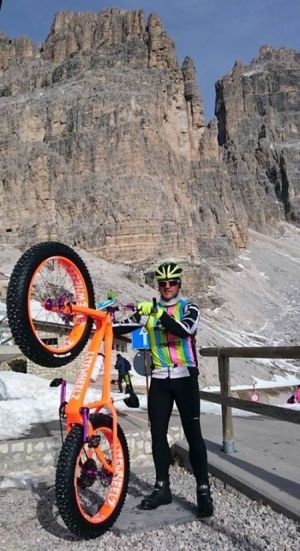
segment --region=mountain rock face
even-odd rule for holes
[[[40,240],[56,239],[93,251],[107,259],[149,265],[164,257],[190,262],[190,283],[195,286],[200,272],[207,284],[210,280],[207,262],[213,260],[231,261],[236,249],[246,247],[249,227],[264,232],[284,217],[298,225],[300,221],[299,131],[300,121],[300,54],[287,50],[275,50],[265,47],[250,66],[236,64],[231,72],[217,83],[216,118],[205,127],[203,106],[197,83],[194,62],[187,56],[181,68],[177,62],[174,44],[167,35],[158,17],[152,14],[146,22],[143,12],[109,9],[98,14],[61,12],[56,17],[46,41],[38,49],[27,37],[10,40],[0,33],[0,183],[1,243],[10,243],[24,248]]]
[[[234,249],[234,240],[244,244],[247,229],[239,212],[233,205],[228,178],[221,182],[219,177],[223,170],[216,136],[205,128],[203,107],[196,80],[194,63],[186,57],[182,68],[178,66],[173,42],[167,36],[158,17],[152,14],[146,22],[142,11],[105,10],[99,14],[60,13],[56,17],[48,37],[39,50],[27,39],[9,40],[2,36],[1,78],[1,127],[0,132],[1,164],[0,171],[2,187],[0,208],[2,218],[1,241],[17,243],[21,248],[41,239],[58,239],[96,251],[107,258],[130,262],[144,262],[166,256],[181,259],[200,259],[222,253],[227,257]],[[200,166],[199,143],[203,140],[203,165]],[[223,205],[223,194],[228,197],[228,205]]]
[[[262,46],[257,57],[248,67],[237,62],[231,72],[216,84],[216,113],[218,120],[218,141],[223,151],[223,158],[230,173],[232,186],[238,186],[247,214],[250,227],[263,231],[269,225],[284,217],[289,221],[299,226],[300,222],[300,52],[283,48],[275,50],[268,46]]]

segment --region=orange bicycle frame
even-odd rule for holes
[[[117,414],[111,396],[111,367],[113,336],[112,323],[112,318],[110,313],[76,305],[70,304],[64,306],[63,312],[67,314],[83,314],[84,316],[93,318],[96,328],[93,337],[89,340],[88,348],[70,398],[65,408],[66,422],[67,431],[69,432],[74,424],[79,424],[84,425],[83,410],[87,411],[94,410],[98,412],[103,408],[108,409],[112,415],[113,423],[113,444],[112,465],[107,462],[99,446],[96,450],[96,454],[110,473],[115,473],[117,442]],[[85,403],[85,397],[88,390],[90,381],[99,349],[104,342],[104,363],[102,393],[97,401]],[[90,422],[88,422],[88,437],[92,436],[93,428]]]

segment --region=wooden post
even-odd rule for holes
[[[233,431],[232,408],[227,406],[222,405],[222,418],[223,440],[223,445],[222,450],[226,453],[231,453],[235,451],[234,435]],[[231,395],[230,383],[230,369],[229,358],[222,356],[218,353],[218,365],[220,385],[220,392],[223,396],[227,397]]]

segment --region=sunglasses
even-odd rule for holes
[[[178,280],[167,280],[165,281],[159,281],[158,283],[159,287],[164,288],[168,287],[166,286],[174,287],[180,284]]]

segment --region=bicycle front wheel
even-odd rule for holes
[[[56,475],[56,498],[59,511],[67,527],[75,534],[85,539],[91,539],[100,536],[111,527],[119,515],[123,506],[127,492],[129,477],[129,454],[125,435],[118,424],[116,459],[116,469],[114,474],[110,473],[103,464],[99,451],[104,455],[108,464],[112,464],[113,456],[113,432],[112,417],[102,414],[96,414],[90,417],[94,429],[93,438],[89,443],[83,443],[83,426],[75,425],[64,442],[58,461]]]
[[[37,244],[26,251],[21,257],[14,268],[9,283],[7,297],[7,311],[9,323],[14,340],[26,357],[38,364],[47,367],[59,367],[68,363],[78,356],[84,347],[89,337],[92,328],[93,320],[79,314],[67,315],[60,310],[66,302],[75,303],[81,306],[94,308],[95,304],[93,287],[90,275],[86,266],[78,254],[69,247],[61,243],[49,241]],[[56,307],[56,312],[51,310],[52,305]]]

